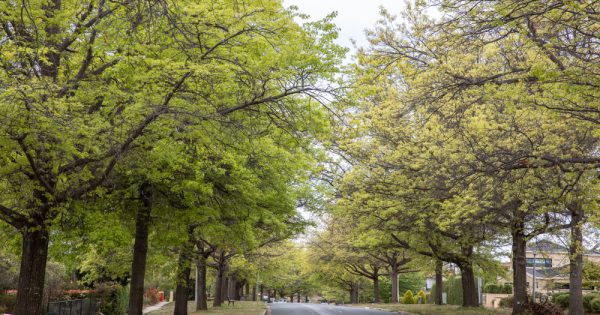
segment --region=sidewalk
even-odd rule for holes
[[[161,309],[161,308],[169,303],[169,302],[164,301],[166,302],[161,302],[157,304],[144,308],[142,313],[145,314]]]

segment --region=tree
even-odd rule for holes
[[[54,219],[63,214],[71,202],[93,195],[133,148],[152,147],[152,142],[138,143],[151,132],[150,126],[166,127],[187,117],[187,124],[214,119],[250,108],[259,113],[264,110],[272,117],[290,115],[307,104],[309,98],[317,98],[322,89],[317,87],[318,81],[332,73],[343,51],[332,43],[331,27],[327,21],[308,25],[306,31],[293,22],[294,13],[283,10],[278,2],[261,3],[260,8],[236,6],[233,2],[223,1],[214,6],[200,5],[190,1],[174,5],[168,2],[120,3],[91,1],[33,1],[4,3],[0,6],[3,44],[2,67],[3,136],[0,146],[11,158],[2,162],[2,189],[7,192],[0,201],[2,218],[23,233],[23,244],[17,306],[17,314],[42,314],[41,301],[48,241]],[[130,314],[141,313],[140,287],[142,283],[149,216],[151,186],[138,182],[141,204],[133,267]]]

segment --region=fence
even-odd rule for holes
[[[69,300],[52,302],[48,303],[48,315],[96,315],[98,311],[98,301],[95,299],[89,298],[87,299]]]

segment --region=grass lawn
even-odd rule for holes
[[[236,301],[235,306],[227,306],[227,301],[222,307],[218,308],[213,308],[209,305],[209,311],[195,311],[195,304],[192,300],[188,304],[188,314],[192,315],[195,314],[212,314],[235,315],[262,315],[266,308],[265,304],[261,302],[241,301]],[[174,305],[175,304],[171,303],[164,307],[160,310],[149,313],[149,315],[173,315]]]
[[[417,315],[507,315],[511,314],[511,309],[498,309],[476,308],[465,308],[453,305],[446,305],[440,306],[429,304],[414,305],[406,304],[365,304],[359,306],[364,307],[369,307],[389,310],[392,311],[401,311],[411,313]]]

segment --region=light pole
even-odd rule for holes
[[[536,279],[536,266],[537,264],[535,247],[533,250],[533,265],[532,286],[532,297],[534,304],[535,302],[535,297]]]
[[[259,290],[260,279],[259,276],[259,272],[257,272],[256,290],[256,295],[254,296],[258,295],[260,296],[258,300],[258,301],[262,301],[263,298],[262,295]]]

